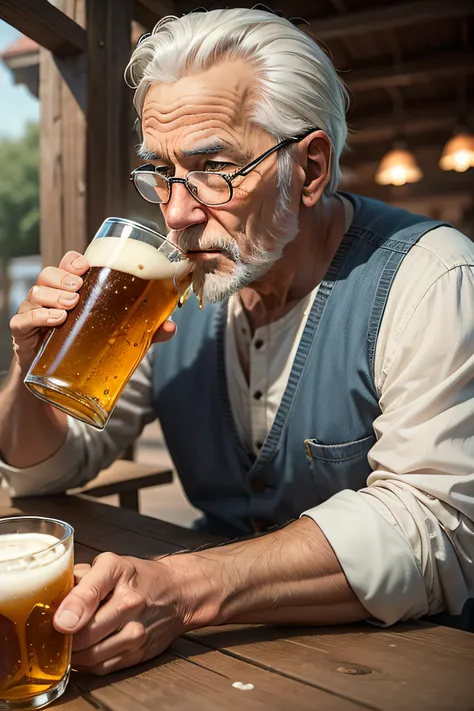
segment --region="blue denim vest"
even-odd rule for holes
[[[365,486],[370,470],[366,455],[374,442],[373,423],[380,413],[374,378],[375,347],[382,317],[393,280],[405,255],[423,234],[443,224],[360,196],[345,194],[355,207],[353,221],[340,246],[317,293],[299,344],[286,388],[272,427],[256,460],[238,438],[229,400],[224,359],[227,304],[207,305],[201,313],[194,296],[173,316],[178,328],[176,337],[170,342],[157,347],[154,354],[154,406],[170,452],[189,500],[205,514],[207,528],[230,536],[246,534],[263,527],[284,523],[346,488],[357,490]]]

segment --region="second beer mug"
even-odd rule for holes
[[[61,326],[53,330],[44,342],[25,379],[25,385],[37,396],[76,418],[100,429],[104,428],[125,386],[149,347],[155,332],[171,314],[190,286],[190,265],[177,248],[156,232],[126,219],[109,218],[103,224],[85,253],[91,267],[85,276],[78,303]]]
[[[10,711],[30,711],[41,708],[61,696],[67,685],[70,669],[72,637],[57,632],[53,624],[53,618],[60,604],[73,587],[73,530],[68,524],[58,520],[35,517],[14,517],[0,520],[0,709]]]

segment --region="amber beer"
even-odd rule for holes
[[[61,634],[53,627],[53,617],[59,605],[73,585],[73,566],[72,529],[66,524],[57,521],[26,517],[0,520],[0,709],[28,709],[39,708],[61,695],[68,681],[71,653],[71,636]]]
[[[54,331],[37,357],[24,383],[39,396],[76,417],[99,428],[103,428],[127,382],[146,352],[157,329],[171,314],[189,285],[189,264],[185,262],[171,262],[163,252],[147,242],[113,236],[106,236],[92,241],[85,254],[90,266],[82,287],[78,304],[70,313],[65,323]]]

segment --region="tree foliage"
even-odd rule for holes
[[[13,257],[39,253],[39,133],[37,124],[30,124],[23,137],[17,140],[0,139],[0,261],[4,262]]]

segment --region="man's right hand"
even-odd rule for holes
[[[26,299],[20,306],[17,314],[10,320],[10,327],[13,338],[13,348],[23,376],[26,374],[36,354],[42,338],[42,329],[55,327],[64,322],[68,312],[78,303],[78,291],[81,287],[83,282],[81,276],[88,270],[89,266],[86,258],[77,252],[70,251],[63,257],[58,268],[54,267],[47,267],[42,270],[34,286],[30,290]]]

